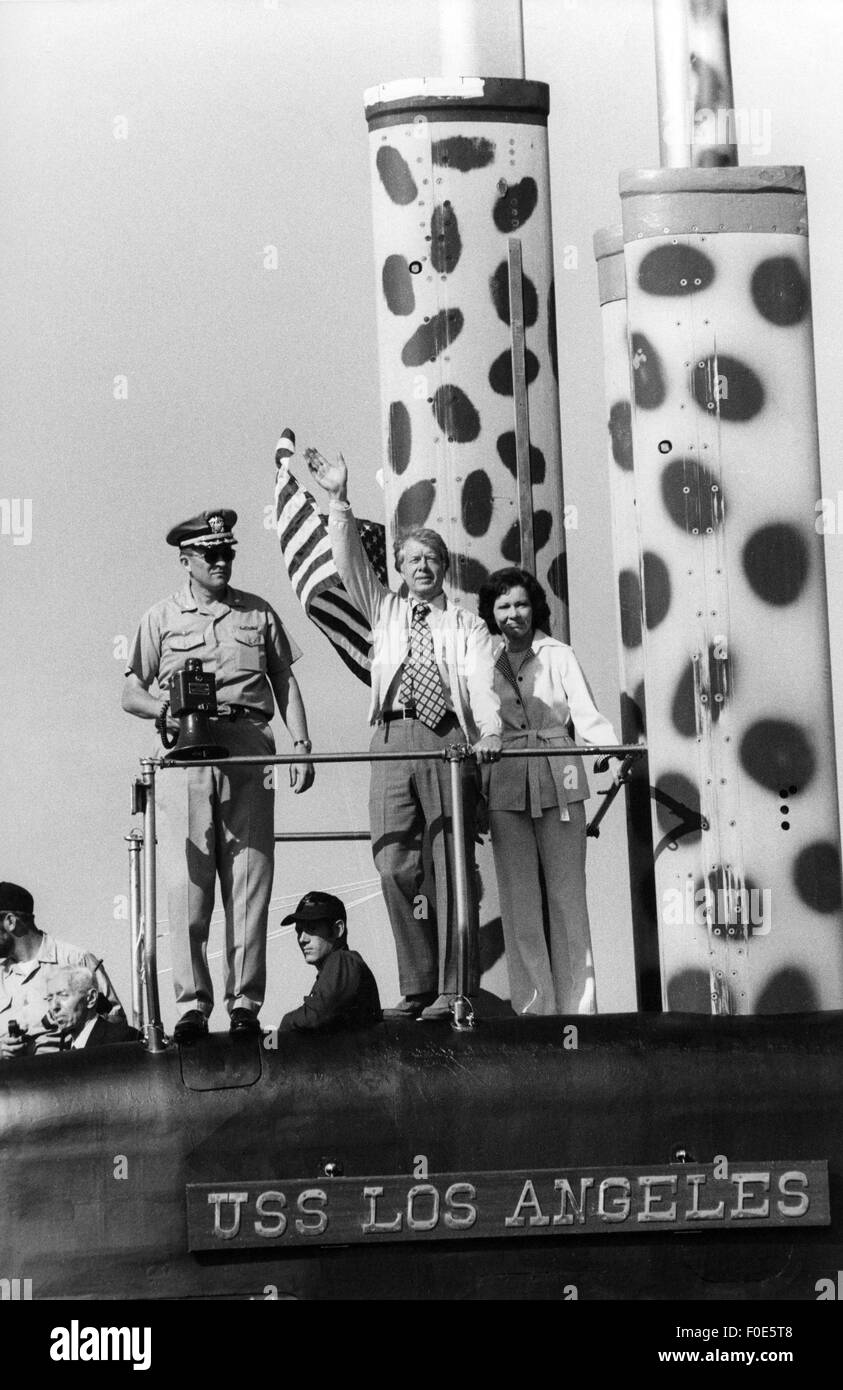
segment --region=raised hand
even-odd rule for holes
[[[315,448],[311,447],[304,450],[304,457],[311,475],[329,496],[338,500],[345,501],[347,496],[348,469],[342,454],[338,453],[336,463],[331,463]]]

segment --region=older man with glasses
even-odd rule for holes
[[[206,1032],[214,1000],[206,950],[218,874],[225,913],[227,965],[225,997],[232,1033],[259,1033],[258,1016],[265,994],[267,916],[273,878],[274,850],[274,791],[262,766],[222,766],[170,770],[159,780],[159,844],[167,885],[173,974],[179,1018],[175,1031],[176,1042],[191,1042]],[[165,539],[177,549],[186,580],[181,590],[153,606],[143,617],[130,654],[121,703],[127,712],[177,730],[168,713],[167,682],[193,658],[215,677],[219,717],[211,720],[212,736],[234,756],[272,756],[276,749],[270,725],[274,710],[273,696],[297,751],[311,752],[303,701],[291,667],[301,653],[266,600],[230,586],[236,512],[221,508],[208,510],[174,527]],[[291,764],[290,783],[295,794],[307,790],[313,779],[312,763]]]

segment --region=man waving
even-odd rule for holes
[[[310,473],[330,497],[329,530],[335,564],[351,599],[368,618],[373,634],[372,695],[369,718],[374,727],[371,752],[438,752],[452,744],[471,743],[477,761],[493,761],[501,750],[499,699],[493,689],[494,667],[490,634],[484,622],[447,598],[443,589],[450,558],[439,533],[419,526],[406,532],[395,541],[395,564],[408,590],[406,598],[386,588],[377,578],[365,554],[347,496],[347,468],[341,454],[333,465],[314,450],[306,451]],[[458,950],[450,850],[452,819],[449,770],[444,760],[415,761],[373,762],[370,789],[370,816],[373,852],[396,944],[402,1000],[384,1017],[435,1019],[449,1016],[456,995]],[[470,759],[462,764],[470,912],[476,928],[477,906],[474,897],[474,839],[478,772]],[[414,910],[423,876],[422,837],[426,826],[430,840],[436,885],[437,923],[419,920]],[[480,982],[475,950],[469,952],[467,993],[475,993]]]

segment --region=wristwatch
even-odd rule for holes
[[[295,748],[303,746],[308,754],[312,752],[312,742],[308,739],[303,739],[301,740],[295,740],[293,746]]]

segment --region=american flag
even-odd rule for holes
[[[275,524],[285,566],[296,594],[307,615],[326,636],[348,668],[367,685],[371,685],[371,656],[372,634],[367,620],[350,600],[334,565],[326,520],[309,492],[302,488],[285,465],[278,470],[275,491]],[[387,579],[385,527],[379,523],[358,519],[357,524],[365,551],[378,578],[386,585]]]

